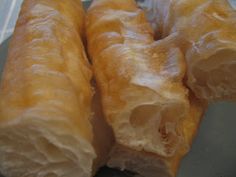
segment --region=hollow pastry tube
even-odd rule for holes
[[[190,115],[193,109],[195,110],[194,104],[190,104],[188,92],[183,83],[183,80],[186,70],[183,56],[179,48],[175,46],[176,36],[170,36],[164,40],[155,42],[153,38],[154,35],[150,25],[147,21],[143,11],[139,9],[134,0],[121,0],[117,1],[105,0],[95,0],[88,11],[86,22],[86,26],[89,54],[92,60],[95,76],[101,96],[103,108],[107,121],[111,126],[115,135],[116,141],[110,154],[109,166],[134,171],[143,176],[148,177],[156,177],[158,173],[164,176],[174,176],[180,159],[188,150],[190,144],[184,131],[183,122],[189,121],[197,127],[202,115],[202,109],[198,110],[194,117]],[[188,134],[194,134],[196,128],[192,128]],[[196,124],[191,120],[198,120]]]
[[[0,97],[0,170],[3,175],[7,177],[31,176],[38,177],[60,177],[64,176],[77,177],[91,177],[93,165],[96,155],[93,145],[93,132],[90,120],[92,115],[91,108],[91,101],[93,93],[90,82],[92,75],[91,68],[84,51],[84,47],[82,41],[84,37],[84,12],[80,0],[25,0],[22,7],[15,31],[11,40],[8,56],[1,82]]]

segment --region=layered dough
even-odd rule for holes
[[[109,148],[109,138],[104,142],[99,143],[93,134],[96,132],[96,137],[109,137],[104,126],[101,116],[92,114],[91,105],[93,90],[90,82],[92,75],[91,68],[86,56],[82,40],[84,37],[84,13],[82,5],[79,0],[25,0],[10,44],[7,61],[1,83],[0,98],[0,170],[3,175],[7,177],[61,177],[65,176],[76,177],[91,177],[93,172],[104,163],[107,152]],[[99,108],[95,107],[93,109],[96,113],[99,112]]]
[[[189,149],[196,134],[198,130],[206,105],[203,106],[203,103],[192,96],[190,96],[190,100],[191,106],[190,111],[187,117],[180,122],[183,132],[183,136],[186,142],[189,147],[185,147],[184,149],[176,151],[175,155],[168,157],[164,156],[160,156],[159,154],[147,152],[148,151],[139,151],[117,144],[114,145],[110,154],[110,158],[108,162],[108,166],[115,168],[119,168],[122,170],[127,169],[137,174],[137,176],[146,177],[176,177],[180,163],[182,159],[186,154],[186,148]]]
[[[149,19],[158,35],[159,38],[163,38],[174,33],[177,33],[179,39],[177,41],[178,45],[184,53],[188,68],[187,77],[187,84],[194,92],[198,98],[211,102],[215,101],[236,100],[236,78],[235,74],[236,70],[236,19],[236,11],[231,5],[228,0],[151,0],[141,4],[146,9]]]
[[[158,43],[153,43],[152,32],[148,24],[142,11],[137,8],[134,1],[124,1],[114,2],[107,0],[100,0],[94,2],[88,13],[87,24],[87,32],[89,52],[91,56],[93,63],[95,75],[102,97],[104,111],[109,122],[113,128],[118,142],[139,150],[144,150],[165,155],[172,155],[181,141],[181,132],[177,132],[178,121],[185,117],[189,109],[188,92],[183,86],[182,81],[185,70],[181,53],[176,46],[171,46],[171,38]]]
[[[86,21],[86,25],[88,45],[88,51],[91,58],[96,79],[101,95],[103,108],[107,121],[111,126],[115,135],[116,141],[112,149],[108,163],[109,166],[133,171],[145,177],[155,177],[159,174],[161,177],[174,176],[180,160],[188,150],[199,123],[204,109],[194,97],[190,102],[190,97],[187,88],[184,86],[183,81],[186,70],[184,58],[181,51],[175,44],[178,36],[174,34],[162,40],[155,42],[153,31],[142,10],[138,8],[134,0],[121,0],[117,1],[105,0],[95,0],[89,9]]]

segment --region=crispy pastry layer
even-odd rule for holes
[[[91,113],[90,109],[92,96],[92,89],[90,82],[92,74],[84,50],[82,39],[83,32],[84,14],[81,2],[78,0],[25,0],[23,4],[22,8],[10,46],[8,57],[1,83],[0,98],[0,171],[7,177],[32,177],[55,177],[69,176],[72,177],[91,177],[93,161],[96,157],[94,148],[92,146],[93,135],[90,121]]]
[[[236,32],[236,11],[230,4],[228,0],[151,0],[141,5],[147,8],[146,9],[147,13],[150,20],[157,32],[161,32],[163,35],[156,35],[160,37],[165,37],[174,33],[178,34],[179,39],[177,43],[184,53],[188,65],[187,80],[188,86],[192,89],[197,97],[209,101],[236,100]]]
[[[127,169],[134,172],[139,176],[144,177],[173,177],[177,174],[180,163],[182,159],[186,154],[186,150],[180,150],[176,152],[173,156],[169,157],[160,156],[159,154],[151,153],[144,151],[139,151],[129,148],[123,146],[117,143],[112,149],[108,163],[108,166],[123,169],[121,170]],[[183,135],[185,140],[189,147],[190,147],[199,127],[201,119],[203,115],[206,106],[203,106],[203,103],[191,96],[190,100],[191,104],[190,111],[187,117],[180,123],[183,131]]]
[[[157,173],[163,177],[174,176],[181,158],[186,154],[199,124],[203,111],[203,107],[199,105],[195,98],[189,101],[188,91],[183,84],[183,80],[185,73],[185,63],[181,52],[175,44],[177,39],[176,35],[172,35],[163,40],[155,42],[153,32],[145,17],[143,11],[137,8],[135,1],[131,0],[121,0],[117,1],[105,0],[95,0],[89,10],[86,21],[88,45],[88,50],[93,63],[93,67],[102,99],[103,108],[107,121],[111,125],[116,138],[116,144],[113,146],[108,163],[109,166],[134,171],[140,175],[146,177],[156,177]]]
[[[104,111],[110,125],[112,125],[117,141],[123,145],[139,150],[144,150],[150,152],[158,153],[165,156],[171,156],[177,150],[182,139],[181,133],[178,129],[178,122],[185,117],[189,110],[188,93],[182,83],[185,71],[182,55],[178,48],[172,43],[174,36],[162,41],[154,43],[152,31],[142,11],[138,9],[133,0],[121,1],[98,0],[93,3],[88,13],[87,24],[88,49],[93,62],[95,74],[102,98]]]

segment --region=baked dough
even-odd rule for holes
[[[84,51],[84,47],[82,41],[84,37],[84,12],[80,0],[25,0],[11,41],[7,61],[2,79],[0,93],[0,171],[6,177],[66,177],[90,177],[100,166],[104,164],[109,150],[111,134],[107,133],[107,128],[99,112],[99,107],[93,107],[94,114],[92,114],[91,105],[93,93],[92,87],[90,83],[92,75],[91,68]],[[101,138],[109,137],[104,141],[100,142]],[[94,97],[95,102],[98,99]],[[92,123],[89,121],[92,117]],[[97,133],[95,137],[93,132]]]
[[[183,56],[180,50],[175,44],[178,36],[172,35],[162,40],[155,42],[153,31],[142,10],[138,8],[134,0],[121,0],[117,1],[105,0],[95,0],[89,9],[86,20],[86,26],[88,45],[88,51],[93,63],[93,68],[98,86],[101,95],[103,108],[107,121],[111,126],[115,136],[116,142],[111,151],[108,166],[123,169],[127,169],[135,172],[142,176],[149,177],[155,177],[160,174],[163,177],[175,175],[180,160],[187,152],[192,140],[200,121],[204,108],[198,105],[198,101],[194,98],[190,104],[188,90],[183,84],[183,81],[186,70]]]
[[[164,38],[169,35],[177,33],[179,40],[177,41],[178,45],[184,53],[187,63],[188,70],[187,75],[187,84],[194,92],[197,97],[210,102],[219,101],[236,100],[236,32],[236,11],[231,5],[228,0],[155,0],[150,0],[141,4],[146,10],[150,21],[158,34],[159,38]]]
[[[99,0],[94,2],[88,12],[88,16],[86,20],[87,26],[88,50],[93,62],[93,67],[98,86],[101,92],[103,108],[108,121],[113,128],[117,141],[121,144],[137,150],[145,150],[149,152],[158,153],[165,156],[173,155],[181,141],[181,133],[177,131],[178,121],[186,116],[189,110],[188,93],[187,89],[183,85],[182,81],[185,71],[184,62],[181,53],[178,48],[172,45],[172,37],[163,41],[154,43],[151,28],[146,20],[143,12],[137,8],[136,3],[132,0],[111,1],[107,0]]]
[[[179,166],[182,159],[186,154],[186,149],[190,149],[193,140],[198,130],[206,105],[203,107],[203,103],[190,95],[191,105],[190,111],[187,117],[180,122],[181,127],[183,131],[183,135],[185,140],[188,145],[186,148],[178,151],[171,157],[166,157],[153,153],[149,153],[145,151],[138,151],[116,144],[113,148],[110,154],[110,158],[108,162],[108,166],[115,168],[119,168],[123,170],[127,169],[138,174],[134,176],[149,177],[175,177],[178,171]]]

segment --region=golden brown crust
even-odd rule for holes
[[[80,13],[83,20],[82,6],[77,2],[72,0],[71,3],[56,3],[56,1],[34,1],[26,0],[22,8],[21,14],[19,19],[10,45],[9,54],[5,68],[1,85],[1,99],[3,119],[11,119],[16,118],[19,114],[24,112],[24,107],[32,107],[42,100],[50,100],[59,99],[72,104],[64,107],[64,104],[59,107],[63,110],[74,108],[82,106],[86,111],[80,113],[76,111],[78,115],[88,114],[84,116],[87,117],[89,113],[87,106],[76,101],[80,94],[70,95],[82,91],[84,95],[82,101],[88,104],[91,99],[92,93],[90,82],[92,74],[90,70],[89,65],[84,52],[82,42],[77,30],[80,29],[80,24],[72,22]],[[73,117],[79,117],[72,120],[77,122],[83,132],[81,132],[87,139],[92,139],[92,135],[90,130],[84,129],[83,123],[78,122],[84,120],[81,116],[71,115]],[[73,18],[62,12],[66,12],[63,8],[70,8],[71,14],[75,13]],[[58,96],[67,94],[67,97],[60,97]],[[44,94],[44,98],[40,94],[40,89],[42,89],[41,94]],[[51,94],[56,92],[60,92],[57,94]],[[57,89],[58,85],[62,87]],[[77,72],[80,76],[76,76]],[[12,104],[7,103],[12,102]]]
[[[162,38],[174,33],[177,33],[179,38],[178,45],[184,53],[188,68],[187,76],[188,78],[188,86],[193,90],[195,95],[199,98],[210,102],[215,101],[236,100],[236,76],[235,78],[236,66],[235,62],[236,60],[236,11],[227,0],[180,0],[182,1],[174,0],[155,0],[146,2],[147,10],[151,21],[158,30],[162,32]]]
[[[144,150],[150,152],[158,153],[164,156],[169,156],[173,155],[183,141],[181,136],[181,132],[178,132],[178,123],[188,112],[189,107],[188,98],[188,91],[183,85],[182,80],[184,76],[185,69],[181,51],[173,44],[174,36],[162,41],[154,43],[152,30],[146,19],[144,13],[138,8],[133,0],[124,0],[118,1],[100,0],[94,2],[88,12],[87,23],[87,33],[89,53],[92,59],[96,79],[101,92],[103,108],[107,119],[109,123],[112,127],[118,143],[137,150]],[[143,115],[148,113],[147,117]]]
[[[174,156],[170,157],[163,157],[157,154],[145,152],[146,151],[137,151],[133,149],[128,148],[118,144],[117,144],[112,148],[108,162],[108,166],[123,169],[121,170],[127,169],[134,172],[138,173],[141,177],[154,177],[158,176],[163,177],[172,177],[176,176],[180,163],[182,159],[186,154],[186,150],[180,150],[176,152]],[[196,135],[199,126],[204,112],[205,112],[207,105],[196,98],[191,94],[190,99],[191,106],[190,111],[186,118],[181,123],[181,127],[183,130],[183,134],[184,138],[188,145],[187,150],[191,145],[193,140]]]
[[[190,108],[189,112],[187,116],[181,123],[181,128],[183,131],[183,135],[187,145],[188,145],[187,149],[190,150],[192,143],[198,131],[198,129],[204,114],[207,108],[207,103],[203,102],[195,97],[191,92],[189,97],[190,101]],[[172,157],[167,160],[168,161],[167,164],[169,163],[170,168],[173,175],[174,176],[176,175],[181,161],[183,157],[187,154],[186,151],[180,151],[177,153]]]
[[[175,44],[177,40],[176,35],[172,35],[163,40],[155,42],[153,32],[142,11],[138,8],[133,0],[122,0],[118,1],[102,0],[95,0],[88,12],[87,21],[87,28],[88,50],[93,63],[95,75],[101,94],[103,107],[106,118],[112,128],[116,138],[116,144],[113,146],[108,163],[109,166],[136,171],[140,176],[151,177],[159,174],[163,176],[174,176],[181,160],[188,150],[202,116],[203,108],[196,99],[189,100],[188,91],[183,84],[183,79],[186,71],[184,59],[181,52]]]
[[[149,177],[154,177],[158,175],[162,177],[166,177],[175,176],[181,159],[187,152],[197,131],[204,109],[203,104],[191,95],[191,100],[186,89],[183,84],[183,78],[185,74],[185,64],[183,60],[181,52],[175,44],[178,39],[175,34],[163,40],[155,42],[153,38],[153,33],[142,11],[137,8],[133,0],[110,1],[108,0],[96,0],[92,5],[88,12],[87,21],[87,33],[89,53],[92,59],[96,79],[101,93],[104,112],[109,123],[112,127],[117,141],[113,147],[108,162],[108,166],[123,169],[127,169],[135,172],[142,176]],[[157,132],[164,138],[171,141],[158,141],[158,136]],[[164,122],[162,125],[152,120],[160,120]],[[163,116],[159,117],[154,113],[162,113]],[[166,106],[168,107],[166,112],[162,108]],[[162,142],[166,145],[163,149]],[[151,145],[147,141],[151,139]]]
[[[92,172],[92,163],[96,156],[92,144],[93,134],[90,122],[91,112],[90,108],[92,96],[92,89],[90,82],[92,74],[84,50],[82,39],[84,20],[84,15],[81,2],[77,0],[25,0],[23,5],[10,46],[8,57],[1,83],[0,98],[0,170],[6,177],[27,176],[51,176],[90,177]]]

